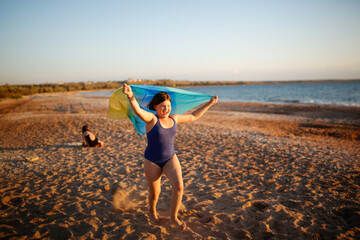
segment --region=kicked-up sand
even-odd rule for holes
[[[182,166],[185,189],[179,218],[188,225],[184,232],[172,225],[169,219],[171,188],[168,180],[163,175],[158,210],[163,219],[157,224],[149,218],[147,198],[147,185],[143,170],[143,153],[146,146],[146,137],[138,135],[128,119],[116,120],[107,118],[108,98],[94,97],[65,93],[25,97],[19,100],[1,100],[0,105],[0,175],[1,179],[0,239],[360,239],[360,107],[325,107],[244,103],[218,103],[196,122],[179,125],[175,148]],[[81,126],[87,124],[106,145],[102,148],[81,148]]]

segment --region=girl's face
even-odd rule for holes
[[[171,102],[168,100],[167,100],[163,101],[163,102],[159,104],[154,106],[154,107],[156,111],[158,116],[161,117],[168,117],[170,115],[171,109]]]

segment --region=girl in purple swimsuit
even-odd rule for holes
[[[178,123],[192,122],[200,118],[211,106],[217,102],[218,98],[217,96],[212,97],[211,100],[195,111],[190,114],[181,114],[169,115],[171,111],[171,98],[167,93],[161,92],[155,95],[149,105],[149,110],[156,110],[156,115],[141,109],[133,94],[130,86],[123,84],[123,93],[127,95],[131,106],[134,111],[146,124],[146,129],[148,144],[145,152],[144,167],[145,175],[147,179],[149,187],[149,197],[148,195],[151,217],[156,221],[160,221],[156,210],[156,206],[161,189],[161,176],[163,172],[169,180],[172,187],[171,206],[171,221],[184,230],[186,229],[186,224],[178,219],[178,212],[180,207],[183,194],[183,184],[182,173],[180,163],[175,153],[174,144],[174,139]]]

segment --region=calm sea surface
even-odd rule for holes
[[[183,88],[186,90],[204,93],[211,95],[218,95],[220,101],[251,102],[276,103],[299,104],[325,105],[346,106],[360,106],[360,82],[329,82],[327,83],[309,83],[258,85],[223,86],[205,87],[199,87]],[[114,91],[102,91],[100,92],[95,92],[81,93],[84,94],[110,96]]]

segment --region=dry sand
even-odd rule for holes
[[[171,224],[168,218],[171,192],[169,181],[164,177],[158,208],[159,212],[165,219],[155,224],[149,217],[147,205],[147,186],[143,171],[143,152],[146,146],[146,138],[137,134],[128,119],[114,120],[107,118],[108,98],[81,96],[72,93],[34,96],[16,100],[1,100],[0,105],[0,173],[1,179],[0,238],[7,239],[222,239],[360,239],[360,176],[359,172],[360,108],[296,106],[246,103],[219,103],[210,110],[197,122],[179,125],[176,141],[176,151],[182,165],[185,190],[179,217],[187,223],[188,229],[182,232]],[[104,148],[91,149],[81,147],[81,126],[87,123],[106,144]]]

